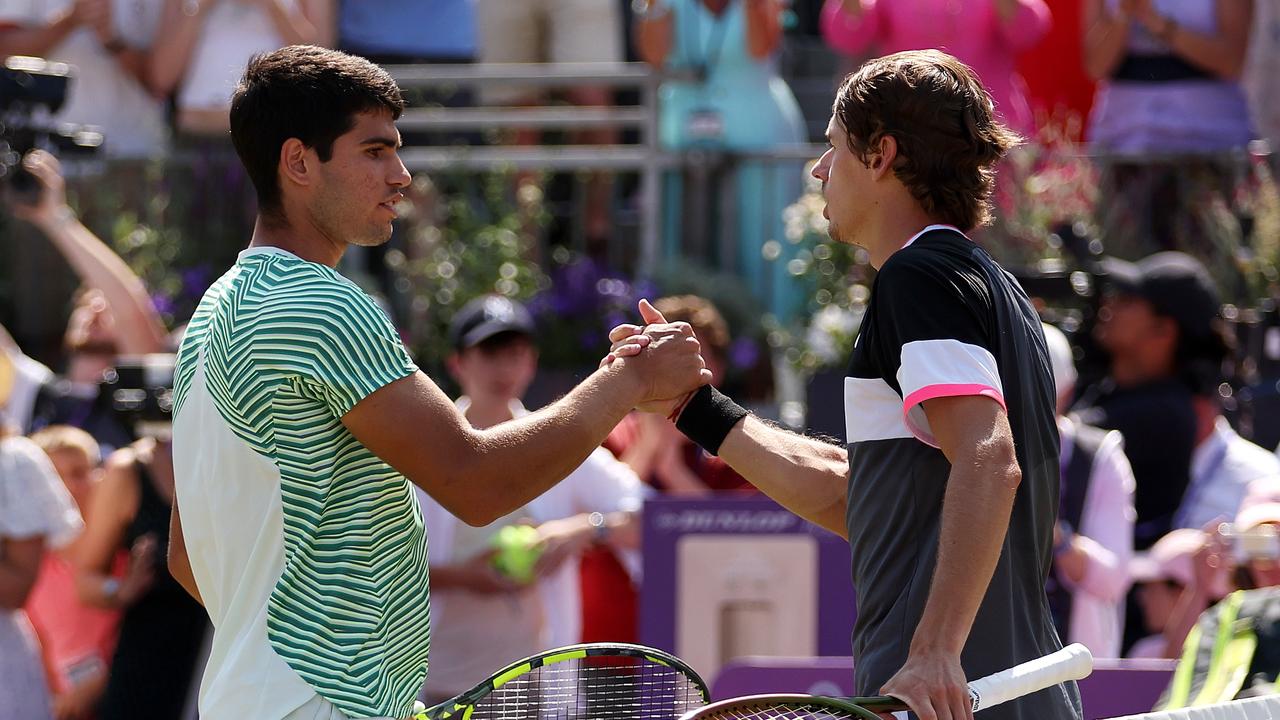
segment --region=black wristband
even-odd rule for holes
[[[710,385],[704,385],[691,397],[675,423],[678,430],[709,453],[716,456],[721,445],[736,424],[749,412]]]

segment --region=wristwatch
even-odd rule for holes
[[[588,524],[593,528],[593,540],[597,543],[602,543],[607,540],[610,530],[607,524],[604,514],[598,511],[594,511],[589,514],[587,518]]]

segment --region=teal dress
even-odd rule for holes
[[[775,57],[757,61],[748,51],[744,2],[733,0],[718,17],[699,0],[666,0],[673,15],[673,42],[666,69],[699,71],[700,81],[670,80],[660,88],[660,139],[666,149],[679,151],[702,148],[731,151],[765,151],[805,142],[804,122],[794,95],[777,71]],[[788,275],[786,265],[798,250],[784,238],[782,211],[802,194],[802,162],[771,162],[749,161],[739,164],[733,180],[737,257],[720,259],[734,265],[765,308],[785,322],[793,317],[803,303],[803,286]],[[712,208],[685,208],[683,178],[671,172],[664,183],[663,235],[668,258],[677,256],[682,246],[682,223],[685,213],[709,213]],[[763,245],[773,239],[782,246],[781,256],[771,263],[763,259]]]

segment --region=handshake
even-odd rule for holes
[[[640,411],[662,414],[674,420],[685,403],[699,388],[711,382],[713,374],[706,367],[701,354],[701,347],[690,325],[684,322],[668,323],[662,314],[646,300],[640,300],[639,310],[644,326],[625,324],[616,327],[608,334],[612,347],[599,366],[620,373],[633,381],[637,399],[635,406]]]

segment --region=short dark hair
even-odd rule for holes
[[[261,214],[277,214],[281,209],[281,192],[277,172],[281,148],[287,139],[296,138],[309,148],[314,148],[324,163],[331,159],[334,140],[354,127],[356,114],[385,111],[397,120],[406,106],[398,86],[386,71],[364,58],[314,46],[290,46],[252,57],[233,96],[230,111],[231,136],[236,150],[256,190]]]
[[[995,119],[993,101],[973,71],[955,57],[936,50],[906,51],[869,61],[844,79],[834,102],[834,113],[847,134],[852,152],[866,164],[885,135],[894,138],[899,148],[893,172],[928,214],[966,231],[990,222],[990,199],[994,189],[995,165],[1022,139]]]

